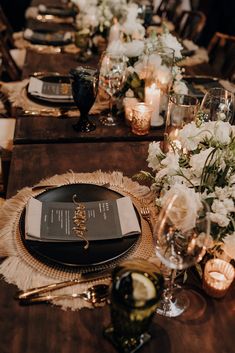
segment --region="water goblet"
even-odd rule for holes
[[[202,120],[206,122],[209,121],[218,121],[216,120],[227,121],[233,124],[234,114],[234,94],[223,88],[211,88],[205,95],[202,101],[200,108],[200,116]]]
[[[118,93],[121,89],[124,83],[126,78],[127,58],[123,55],[117,55],[107,52],[105,52],[101,58],[100,71],[99,85],[109,96],[109,111],[108,115],[101,118],[102,124],[108,126],[114,126],[118,124],[117,116],[113,112],[113,96]]]
[[[80,118],[76,124],[72,126],[76,131],[81,132],[89,132],[95,130],[96,126],[94,123],[89,120],[88,114],[95,101],[98,89],[98,71],[92,68],[80,66],[80,67],[71,70],[70,72],[72,91],[74,101],[80,112]]]
[[[166,200],[159,215],[157,223],[154,230],[155,248],[155,254],[168,271],[167,275],[170,273],[168,284],[164,292],[162,301],[157,309],[157,313],[169,317],[175,317],[180,315],[186,311],[190,306],[192,295],[197,296],[196,300],[201,298],[195,292],[184,290],[176,286],[174,282],[177,270],[183,270],[192,266],[201,261],[205,253],[210,230],[209,210],[206,202],[201,202],[201,206],[197,213],[193,215],[189,210],[184,198],[183,193],[172,192]]]

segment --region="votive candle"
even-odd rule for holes
[[[224,297],[234,279],[235,273],[234,267],[229,263],[221,259],[211,259],[206,263],[204,271],[203,280],[203,288],[207,294],[215,298],[219,298]]]
[[[125,120],[127,125],[130,127],[133,116],[133,108],[138,104],[138,100],[134,97],[125,97],[123,100],[124,109],[125,113]]]
[[[132,132],[137,135],[144,135],[148,134],[150,127],[150,123],[152,114],[152,110],[147,104],[143,103],[137,103],[133,108],[133,115],[131,123]]]

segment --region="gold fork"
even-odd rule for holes
[[[153,235],[153,226],[151,220],[151,212],[149,208],[148,207],[145,202],[143,202],[140,210],[140,213],[142,217],[149,225],[150,229]]]

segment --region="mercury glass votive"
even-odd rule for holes
[[[234,267],[229,263],[221,259],[211,259],[206,263],[204,271],[203,280],[203,288],[209,296],[216,298],[220,298],[224,297],[234,279],[235,273]]]
[[[137,135],[145,135],[149,133],[151,121],[152,113],[152,109],[145,103],[137,103],[133,108],[133,114],[131,124],[132,132]]]
[[[130,127],[133,116],[133,107],[134,107],[138,104],[138,100],[136,98],[132,97],[125,97],[123,100],[124,109],[125,113],[125,121],[128,126]]]

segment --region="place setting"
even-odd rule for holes
[[[15,249],[10,257],[1,266],[1,271],[6,278],[11,275],[10,267],[15,265],[16,259],[18,269],[12,279],[17,285],[21,291],[31,292],[30,288],[45,286],[56,284],[54,294],[58,295],[65,292],[66,295],[75,292],[81,293],[91,286],[100,283],[110,284],[111,271],[115,266],[126,258],[139,257],[148,258],[152,252],[150,224],[142,219],[141,208],[144,199],[151,209],[151,195],[148,188],[132,181],[118,172],[108,173],[101,172],[77,174],[72,172],[64,175],[56,176],[43,181],[35,186],[23,189],[14,197],[5,203],[0,212],[3,212],[2,225],[5,230],[9,229],[8,219],[16,219],[9,230],[10,238],[3,236],[1,240],[1,255],[13,244]],[[66,298],[50,300],[53,304],[60,305],[65,308],[80,308],[91,304],[78,297],[73,300]],[[19,274],[28,272],[27,281]],[[12,201],[17,207],[10,212]],[[26,304],[27,295],[20,297]],[[57,289],[57,282],[66,282],[60,283]],[[48,301],[40,299],[43,303]],[[46,292],[45,287],[43,291],[41,294]]]

